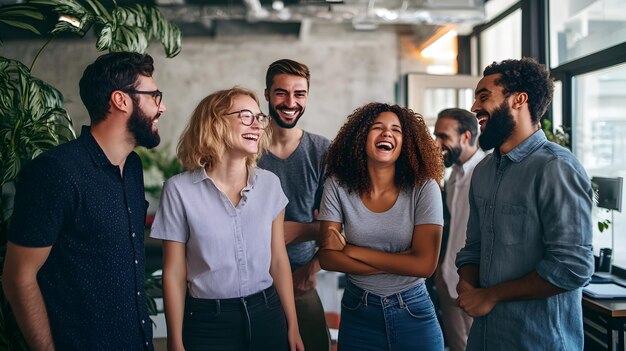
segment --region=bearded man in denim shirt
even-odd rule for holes
[[[519,60],[507,60],[487,66],[475,91],[475,101],[472,107],[481,127],[480,146],[485,150],[496,149],[475,168],[469,193],[470,213],[465,247],[457,255],[456,264],[459,269],[458,306],[474,318],[466,350],[579,350],[583,349],[582,286],[587,284],[593,271],[591,210],[592,202],[592,189],[586,172],[570,151],[547,140],[538,123],[552,99],[553,83],[545,67],[529,57]]]

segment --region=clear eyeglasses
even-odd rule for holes
[[[266,128],[269,124],[271,118],[263,113],[255,114],[251,111],[246,109],[239,111],[229,112],[225,114],[227,115],[238,114],[238,118],[239,117],[243,125],[248,126],[252,125],[255,118],[260,123],[262,128]]]
[[[153,98],[157,106],[160,106],[160,104],[162,100],[163,93],[159,90],[149,91],[145,91],[129,89],[125,89],[123,90],[119,90],[128,94],[142,94],[151,95]]]

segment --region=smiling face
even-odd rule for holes
[[[262,126],[256,118],[250,126],[245,126],[242,122],[237,112],[226,116],[230,131],[230,144],[233,146],[227,150],[232,154],[247,157],[259,153],[259,140],[263,132]],[[232,112],[244,110],[250,110],[255,116],[261,112],[259,107],[255,100],[251,97],[246,95],[239,95],[233,98],[233,103],[228,112]]]
[[[450,167],[458,161],[462,153],[464,144],[469,144],[466,135],[458,133],[459,127],[459,123],[455,120],[451,118],[447,118],[443,117],[438,119],[435,125],[434,133],[436,142],[441,149],[445,167]]]
[[[400,155],[402,147],[402,126],[396,114],[392,112],[382,112],[374,121],[367,135],[366,148],[366,153],[368,158],[368,162],[374,162],[384,164],[394,164]]]
[[[265,91],[265,96],[269,106],[269,112],[272,117],[274,122],[280,127],[289,129],[295,127],[299,119],[303,114],[306,106],[308,95],[308,86],[306,78],[294,75],[286,74],[279,74],[274,76],[270,89]]]
[[[159,105],[152,95],[146,94],[133,94],[133,111],[127,122],[127,130],[132,135],[135,140],[135,145],[139,146],[143,146],[149,149],[153,148],[160,143],[160,138],[157,125],[159,119],[161,115],[166,109],[164,104],[161,99]],[[137,81],[138,84],[134,90],[141,91],[154,91],[158,89],[154,80],[150,77],[139,75]]]
[[[514,132],[516,125],[507,97],[503,93],[503,87],[496,85],[496,81],[500,76],[500,74],[494,74],[483,77],[478,83],[475,94],[475,100],[471,110],[475,113],[480,125],[481,133],[479,139],[480,147],[484,150],[489,150],[495,147],[500,147]]]

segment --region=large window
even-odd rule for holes
[[[618,44],[624,42],[626,35],[626,1],[622,0],[559,0],[550,2],[550,63],[552,68],[560,65]]]
[[[573,151],[588,172],[590,176],[613,177],[626,177],[626,63],[584,74],[576,75],[572,79],[573,97],[573,112],[572,116],[573,130]],[[613,221],[608,231],[600,232],[594,224],[594,250],[597,255],[599,247],[611,247],[611,234],[614,233],[614,264],[626,268],[626,211],[610,213],[606,210],[595,208],[594,213],[594,223],[600,220],[608,219]]]
[[[480,62],[483,68],[495,61],[501,61],[505,59],[517,58],[521,58],[522,54],[522,45],[521,41],[522,35],[522,9],[518,9],[507,16],[484,30],[480,34]]]

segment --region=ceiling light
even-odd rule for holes
[[[428,40],[422,45],[421,51],[421,55],[426,58],[443,59],[454,59],[457,55],[456,42],[457,32],[447,25],[443,30],[439,30]]]

